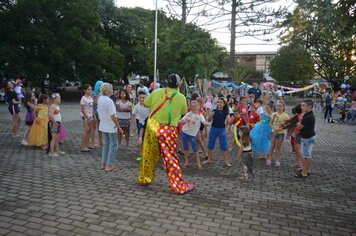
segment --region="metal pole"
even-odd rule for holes
[[[154,51],[154,89],[155,89],[157,81],[157,39],[158,23],[158,13],[157,4],[158,0],[156,0],[155,3],[155,30]]]

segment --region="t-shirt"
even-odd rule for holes
[[[305,113],[301,121],[301,123],[303,126],[303,127],[300,131],[301,138],[306,139],[308,139],[314,136],[315,136],[315,117],[312,110],[309,112]]]
[[[108,133],[115,133],[117,132],[117,128],[112,120],[111,116],[116,114],[116,110],[114,102],[107,96],[101,95],[98,99],[98,113],[100,121],[99,128],[100,131]]]
[[[283,124],[288,120],[289,120],[289,116],[288,114],[284,112],[282,113],[274,112],[271,116],[271,122],[272,128],[273,130],[277,129],[281,129]],[[279,134],[285,134],[285,130],[282,130],[277,133]]]
[[[255,96],[255,102],[261,95],[261,90],[258,88],[251,88],[248,90],[248,94],[254,94]]]
[[[61,120],[61,114],[60,107],[58,105],[52,104],[51,107],[52,110],[54,110],[53,115],[53,119],[57,122],[61,122],[62,118]]]
[[[262,106],[260,106],[257,110],[256,112],[260,115],[262,115],[264,112],[264,110]]]
[[[18,101],[18,97],[15,91],[8,91],[6,94],[9,104],[10,105],[16,105],[18,104],[13,104],[12,101],[14,98],[17,102]]]
[[[202,122],[205,122],[205,120],[204,116],[200,114],[196,114],[191,112],[189,112],[180,120],[184,122],[185,122],[183,126],[182,131],[187,134],[192,136],[196,136],[198,132]]]
[[[212,127],[219,128],[225,128],[225,124],[226,116],[230,114],[229,113],[228,111],[215,109],[214,111],[213,109],[214,114],[213,116]]]
[[[234,124],[236,125],[238,123],[237,127],[239,128],[246,125],[247,123],[247,122],[243,117],[237,118],[239,117],[235,117],[233,121]]]
[[[24,96],[22,92],[22,87],[20,85],[16,85],[14,88],[15,93],[17,94],[17,98],[22,99],[24,98]]]
[[[141,93],[139,92],[144,92],[145,94],[149,94],[149,90],[146,86],[140,87],[140,85],[137,89],[137,94]]]
[[[147,107],[143,105],[141,105],[140,103],[136,105],[132,112],[132,113],[136,115],[136,119],[138,119],[140,124],[143,124],[145,120],[149,115],[150,113],[150,109]]]
[[[165,93],[166,89],[168,97],[171,97],[173,93],[177,92],[172,100],[171,119],[171,125],[177,126],[181,116],[187,113],[187,105],[186,100],[184,95],[180,93],[177,89],[169,88],[161,88],[153,91],[145,100],[145,104],[150,108],[151,112],[155,111],[156,108],[164,101],[166,97]],[[169,120],[169,100],[167,100],[161,108],[160,110],[155,113],[152,117],[154,119],[159,123],[168,124]]]
[[[81,103],[79,104],[84,106],[84,110],[85,114],[89,117],[93,117],[93,105],[94,101],[92,97],[90,96],[83,96],[80,102]],[[81,116],[85,116],[84,115],[81,110]]]
[[[122,109],[127,109],[131,108],[132,104],[130,101],[123,102],[122,100],[117,100],[116,105],[120,107]],[[117,117],[120,119],[130,119],[131,117],[131,116],[130,112],[124,111],[118,111],[117,113]]]
[[[259,114],[255,112],[250,112],[249,117],[249,125],[250,129],[253,128],[256,123],[260,121],[261,118]]]

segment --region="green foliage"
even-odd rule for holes
[[[49,73],[50,80],[79,80],[85,83],[93,83],[100,78],[109,81],[124,79],[127,83],[127,76],[131,74],[153,75],[154,23],[154,11],[137,8],[117,8],[112,0],[20,0],[16,1],[8,0],[0,2],[0,71],[2,76],[13,78],[21,75],[38,84],[42,82]],[[159,12],[159,18],[158,69],[162,78],[173,72],[178,73],[183,77],[192,78],[198,73],[201,77],[208,77],[213,70],[221,66],[226,53],[211,37],[209,33],[193,25],[187,25],[183,27],[179,21],[166,16],[163,12]]]
[[[343,0],[334,2],[330,0],[326,1],[322,0],[311,0],[309,1],[297,1],[297,6],[292,15],[291,13],[285,22],[287,30],[282,38],[284,42],[301,44],[311,54],[316,64],[316,73],[324,78],[329,80],[336,79],[342,79],[346,74],[351,77],[355,77],[355,63],[352,58],[355,54],[356,42],[354,39],[356,30],[355,17],[355,11],[354,1],[348,0]]]
[[[290,44],[292,45],[282,47],[278,50],[277,54],[273,59],[270,64],[271,76],[278,81],[301,81],[309,79],[313,77],[314,71],[314,62],[306,49],[300,46],[295,44]]]
[[[100,2],[93,0],[54,0],[48,1],[44,0],[38,1],[20,0],[16,2],[10,0],[6,11],[0,11],[1,26],[0,34],[7,36],[0,39],[0,63],[3,73],[9,77],[21,75],[38,84],[49,74],[51,80],[79,80],[92,83],[99,78],[110,80],[120,77],[123,65],[123,59],[118,45],[110,45],[106,39],[101,36],[100,17],[97,11]],[[5,63],[9,65],[4,67]]]

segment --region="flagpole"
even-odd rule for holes
[[[158,26],[158,11],[157,4],[158,0],[155,0],[155,31],[154,48],[154,89],[156,88],[157,78],[157,42]]]

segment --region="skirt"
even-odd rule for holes
[[[269,124],[267,124],[259,122],[255,126],[251,131],[250,136],[252,140],[252,147],[255,152],[259,154],[269,154],[271,146],[271,142],[272,130]]]

